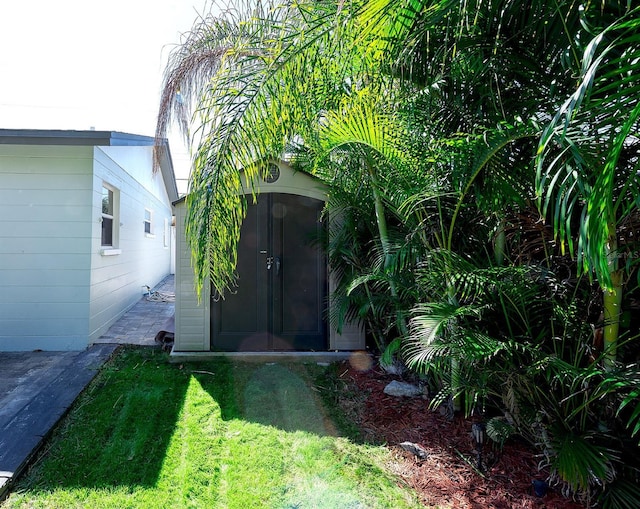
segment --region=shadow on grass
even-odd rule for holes
[[[161,468],[178,419],[183,407],[190,378],[189,373],[167,367],[166,354],[154,349],[121,347],[75,403],[68,415],[54,431],[44,450],[42,457],[37,459],[27,475],[18,485],[18,489],[50,489],[65,487],[152,486],[156,483]]]
[[[335,435],[335,430],[323,410],[320,401],[308,381],[312,376],[304,365],[286,365],[231,362],[224,358],[204,363],[178,365],[169,363],[167,355],[155,349],[124,347],[107,364],[86,391],[77,401],[67,417],[54,433],[44,455],[19,484],[19,489],[48,490],[62,488],[152,487],[156,485],[163,469],[169,468],[167,454],[173,440],[179,441],[178,447],[207,448],[209,454],[215,454],[217,441],[222,441],[225,422],[240,420],[277,428],[289,432],[302,431],[321,436]],[[199,429],[181,429],[184,413],[203,412],[191,425]],[[187,444],[194,434],[198,435],[196,444]],[[209,397],[203,402],[199,385]],[[200,396],[201,401],[189,401]]]
[[[47,451],[2,508],[60,507],[151,507],[155,508],[194,507],[246,508],[251,507],[322,507],[327,509],[401,507],[418,507],[376,460],[377,452],[334,437],[334,429],[325,413],[313,383],[324,370],[316,365],[239,363],[223,359],[197,364],[171,365],[166,355],[158,350],[124,347],[106,366],[78,401],[49,443]]]

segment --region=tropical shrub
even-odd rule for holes
[[[489,436],[499,443],[504,443],[508,436],[519,435],[537,448],[541,457],[540,466],[549,470],[551,482],[587,504],[607,500],[618,507],[633,507],[638,494],[637,484],[640,465],[637,455],[637,436],[640,429],[640,393],[637,388],[639,369],[637,363],[611,371],[604,370],[593,347],[593,332],[582,315],[591,294],[591,286],[584,280],[573,280],[573,292],[566,291],[572,282],[559,283],[547,268],[538,266],[480,267],[449,253],[436,252],[419,270],[418,282],[429,299],[414,308],[411,321],[411,335],[404,349],[405,358],[410,366],[430,377],[438,391],[431,404],[436,407],[452,396],[464,395],[464,413],[479,415],[487,419]],[[449,271],[449,286],[442,279],[443,271]]]

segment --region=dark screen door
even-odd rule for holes
[[[322,227],[320,220],[323,202],[311,198],[285,194],[262,194],[257,204],[250,204],[242,227],[238,253],[237,289],[212,302],[212,346],[213,350],[232,351],[306,350],[325,350],[327,346],[326,324],[324,318],[324,310],[327,292],[327,271],[325,258],[317,243]]]

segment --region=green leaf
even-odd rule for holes
[[[381,365],[392,365],[394,361],[394,357],[400,349],[402,343],[400,338],[396,338],[387,346],[381,356],[380,361]]]

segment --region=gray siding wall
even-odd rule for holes
[[[88,326],[90,252],[92,224],[92,147],[36,146],[2,145],[0,149],[0,257],[0,350],[26,351],[35,349],[62,350],[74,350],[86,347]]]
[[[94,147],[94,171],[92,189],[91,271],[89,309],[89,342],[94,342],[125,312],[141,298],[146,290],[145,286],[153,287],[171,272],[171,243],[170,228],[172,216],[172,207],[165,190],[161,175],[152,173],[152,147]],[[101,203],[103,182],[117,189],[119,204],[118,214],[114,222],[118,231],[118,242],[111,250],[101,247]],[[152,234],[144,233],[145,208],[152,212]]]
[[[175,336],[174,351],[208,351],[210,347],[210,320],[209,287],[203,289],[202,300],[198,302],[195,286],[190,250],[185,238],[184,225],[186,210],[184,200],[175,206],[176,226],[176,265],[175,290],[176,294],[175,311]]]

